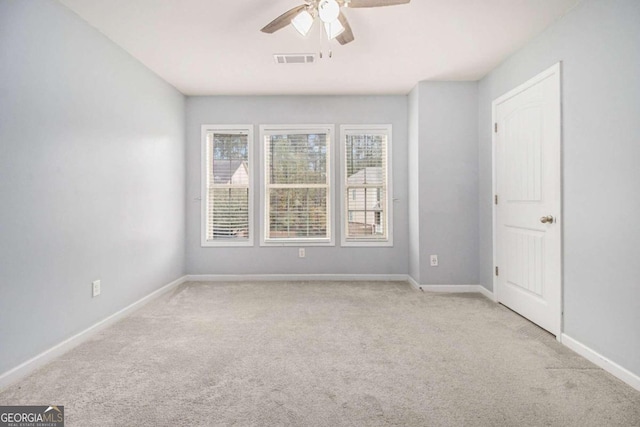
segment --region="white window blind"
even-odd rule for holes
[[[391,126],[385,126],[368,128],[364,127],[352,127],[342,126],[341,131],[343,154],[342,212],[343,224],[343,244],[351,242],[390,242],[389,166],[389,142],[391,134]]]
[[[331,146],[329,129],[263,129],[265,166],[264,187],[264,210],[265,216],[264,239],[265,243],[331,243],[331,226],[330,215],[331,203],[330,154]]]
[[[251,171],[250,144],[252,132],[250,127],[225,127],[203,126],[204,161],[203,174],[203,225],[204,233],[203,244],[212,246],[230,244],[251,244],[251,231]]]

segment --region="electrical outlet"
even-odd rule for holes
[[[299,248],[299,258],[305,258],[306,256],[305,248]]]
[[[101,291],[101,281],[99,280],[97,280],[92,282],[92,297],[96,297],[100,295]]]
[[[430,265],[433,267],[437,267],[438,265],[438,255],[431,255],[430,258]]]

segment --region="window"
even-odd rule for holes
[[[252,215],[252,168],[251,147],[253,139],[253,125],[236,125],[230,126],[202,125],[202,134],[202,246],[249,246],[253,244]]]
[[[332,175],[331,154],[333,125],[312,125],[310,126],[261,126],[261,138],[263,146],[264,166],[262,203],[264,227],[261,242],[266,245],[272,244],[307,245],[333,245],[332,220]]]
[[[391,216],[390,151],[392,129],[391,125],[342,125],[341,130],[342,171],[341,214],[343,227],[342,246],[392,246]]]

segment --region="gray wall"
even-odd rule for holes
[[[481,284],[492,290],[491,259],[492,236],[491,201],[491,102],[496,98],[557,62],[562,60],[563,134],[564,283],[564,333],[640,376],[640,244],[640,198],[639,194],[640,176],[640,50],[640,2],[636,0],[586,0],[575,9],[483,79],[479,86],[479,96],[480,246]]]
[[[0,251],[0,373],[53,346],[184,274],[184,97],[58,2],[32,1],[0,1]],[[91,299],[91,280],[102,279],[102,296]]]
[[[407,100],[405,96],[291,96],[271,97],[188,97],[187,105],[187,269],[190,274],[404,274],[408,271],[407,214]],[[398,199],[394,204],[394,246],[375,248],[341,248],[338,227],[335,247],[307,247],[305,259],[298,258],[297,247],[260,247],[257,233],[254,247],[234,248],[201,248],[200,243],[200,196],[200,124],[235,124],[255,124],[255,153],[258,154],[259,124],[336,124],[336,139],[340,124],[393,124],[393,182],[394,198]],[[259,191],[255,191],[255,202],[256,227],[259,211]],[[337,193],[334,202],[336,218],[339,218]],[[254,173],[254,182],[258,190],[258,173]]]
[[[412,122],[412,147],[416,147],[415,134],[418,138],[418,165],[410,168],[412,184],[418,186],[417,192],[419,209],[418,218],[410,221],[412,228],[418,223],[418,230],[411,229],[411,236],[419,235],[419,247],[417,253],[417,267],[411,270],[412,277],[420,284],[478,284],[478,220],[477,213],[478,205],[477,82],[420,82],[409,96],[411,109],[410,115],[418,124]],[[429,257],[437,253],[439,260],[439,267],[431,267]],[[414,276],[419,270],[419,277]]]

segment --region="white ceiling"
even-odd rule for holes
[[[314,31],[305,39],[290,26],[270,35],[258,30],[282,13],[300,4],[300,0],[59,0],[64,4],[186,95],[339,94],[406,94],[421,80],[478,80],[512,53],[576,5],[581,0],[414,0],[408,5],[367,9],[347,9],[345,13],[357,40],[345,46],[321,40],[319,31]],[[326,56],[314,64],[276,65],[273,58],[274,53],[317,53],[322,49]],[[327,58],[328,49],[333,50],[333,58]]]

